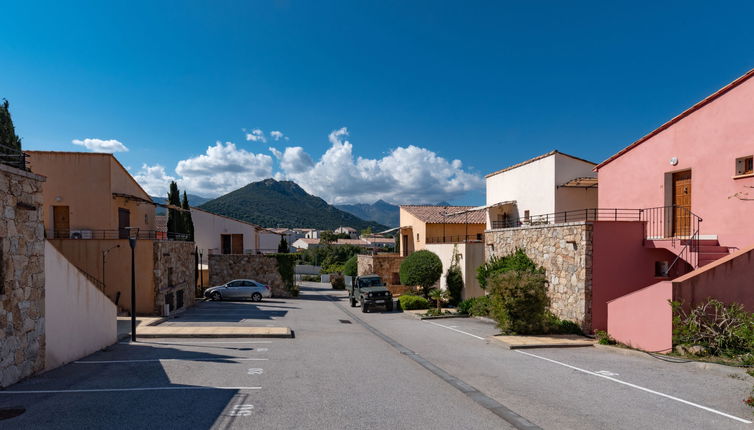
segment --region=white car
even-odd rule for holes
[[[223,285],[208,288],[204,293],[205,297],[212,300],[235,299],[250,299],[255,302],[260,301],[264,298],[271,298],[271,289],[269,286],[253,280],[247,279],[240,279],[231,281]]]

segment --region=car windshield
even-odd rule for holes
[[[359,286],[363,288],[363,287],[382,286],[383,284],[380,278],[378,277],[374,277],[376,278],[368,278],[360,279],[359,282]]]

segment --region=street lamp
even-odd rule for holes
[[[106,287],[105,278],[105,269],[106,257],[109,252],[114,249],[120,247],[120,243],[116,245],[111,247],[103,251],[102,252],[102,276],[103,292]]]
[[[135,253],[136,241],[138,237],[139,229],[138,227],[126,227],[129,233],[129,243],[131,250],[131,338],[132,342],[136,342],[136,294],[135,271]]]

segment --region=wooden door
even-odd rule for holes
[[[127,228],[130,227],[130,211],[123,208],[118,208],[118,222],[119,238],[124,239],[130,238],[129,237],[130,232]]]
[[[690,236],[691,232],[691,170],[673,174],[673,236]]]
[[[54,230],[54,238],[68,238],[70,234],[69,206],[53,206]]]
[[[232,234],[231,245],[233,255],[234,254],[243,254],[243,234]]]
[[[224,254],[231,254],[232,250],[231,245],[231,235],[227,234],[222,234],[221,237],[221,253]]]

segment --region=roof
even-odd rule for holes
[[[351,227],[344,226],[346,227],[339,227],[335,230],[340,230],[346,232],[344,231],[353,232],[357,232],[357,230]]]
[[[742,76],[733,81],[717,91],[692,106],[643,137],[634,142],[596,166],[594,170],[598,170],[637,146],[672,126],[686,117],[710,103],[730,91],[750,78],[754,75],[754,68]]]
[[[598,184],[598,178],[594,177],[581,177],[575,178],[570,180],[565,183],[558,186],[558,187],[571,188],[597,188]]]
[[[485,179],[490,177],[507,171],[515,169],[539,160],[558,154],[580,161],[590,164],[594,165],[598,164],[588,160],[564,153],[557,150],[553,150],[549,152],[519,163],[497,171],[493,172],[489,174],[485,175]]]
[[[369,243],[389,243],[391,244],[395,242],[395,238],[387,238],[371,237],[361,239]]]
[[[263,229],[263,228],[255,224],[223,215],[219,214],[195,207],[194,208],[193,206],[189,208],[193,211],[198,211],[206,213],[215,216],[227,219],[241,223],[246,224],[255,228],[259,230]]]
[[[425,223],[436,224],[486,224],[486,212],[475,207],[471,206],[441,206],[419,205],[402,205],[399,207]],[[463,212],[463,214],[447,215],[459,212]]]
[[[320,243],[320,239],[304,238],[298,238],[294,243],[301,241],[302,242],[309,244],[318,244]]]
[[[350,245],[365,246],[369,244],[365,241],[360,239],[338,239],[336,243],[336,244],[341,245]]]

